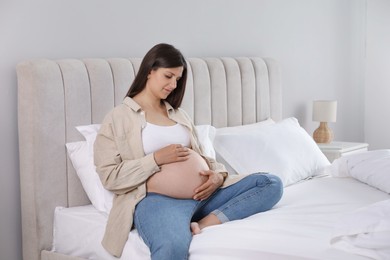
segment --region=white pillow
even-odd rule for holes
[[[216,131],[212,139],[210,139],[214,142],[215,136],[218,132],[219,135],[224,134],[238,134],[253,129],[257,129],[267,125],[275,124],[275,120],[274,122],[271,118],[255,123],[230,127],[225,127],[216,129]],[[234,168],[217,152],[219,151],[215,151],[216,157],[216,159],[218,162],[223,164],[230,175],[236,175],[238,174]],[[214,144],[213,145],[214,148]]]
[[[210,125],[198,125],[196,126],[195,126],[197,133],[199,141],[202,147],[205,154],[206,155],[211,158],[216,159],[216,154],[212,143],[215,137],[216,129],[216,128]]]
[[[104,188],[100,180],[95,168],[93,157],[93,145],[94,139],[90,139],[89,141],[84,141],[68,143],[66,144],[68,155],[86,193],[92,204],[97,210],[108,213],[111,209],[114,194]]]
[[[101,124],[93,124],[89,125],[77,126],[76,128],[83,136],[86,140],[87,142],[94,143],[95,140],[98,132],[101,126]]]
[[[242,125],[231,127],[227,127],[219,128],[217,129],[215,134],[217,134],[218,132],[219,135],[224,134],[236,134],[252,130],[255,130],[263,127],[268,125],[272,125],[275,124],[275,121],[270,118],[263,121],[258,122],[250,124]]]
[[[311,137],[299,124],[297,118],[288,118],[276,123],[270,122],[249,127],[246,129],[231,131],[226,130],[221,131],[217,130],[214,142],[215,151],[239,174],[249,174],[257,172],[267,172],[279,176],[283,182],[284,186],[288,186],[306,178],[317,175],[330,163]]]

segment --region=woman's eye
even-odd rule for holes
[[[166,75],[165,74],[166,78],[171,79],[173,77],[170,75]]]

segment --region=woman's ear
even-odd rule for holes
[[[151,76],[154,71],[153,69],[150,71],[149,72],[147,78],[148,79],[150,79]]]

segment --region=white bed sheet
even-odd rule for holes
[[[227,223],[223,225],[214,226],[204,229],[201,234],[194,237],[190,249],[190,260],[234,260],[243,259],[247,260],[264,259],[271,260],[292,259],[338,259],[342,260],[355,259],[369,259],[362,256],[352,255],[332,247],[330,241],[335,224],[344,214],[379,201],[389,199],[390,195],[371,187],[352,178],[335,178],[325,177],[305,181],[285,188],[284,196],[274,209],[264,213],[257,214],[246,219]],[[103,249],[100,243],[103,236],[107,216],[90,206],[67,208],[57,208],[55,214],[55,222],[53,246],[53,251],[65,254],[91,259],[118,259],[111,256]],[[126,245],[121,259],[149,260],[149,250],[138,235],[137,231],[133,230]]]

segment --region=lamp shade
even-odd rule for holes
[[[317,101],[313,101],[313,114],[312,119],[313,121],[322,122],[336,122],[337,112],[337,101],[331,100],[315,100]]]

